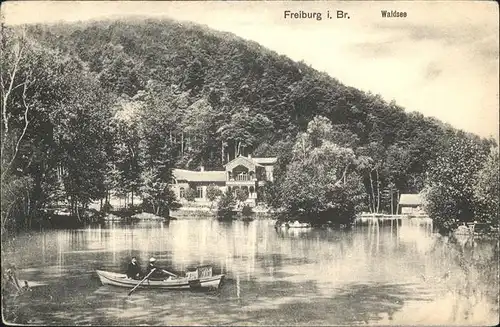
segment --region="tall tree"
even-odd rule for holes
[[[292,160],[286,167],[286,172],[276,185],[272,185],[267,191],[281,193],[281,195],[270,197],[274,201],[278,201],[283,209],[290,214],[300,216],[305,220],[309,220],[315,223],[323,223],[329,220],[335,221],[340,224],[349,224],[354,217],[356,212],[363,205],[364,197],[360,176],[355,172],[355,155],[352,149],[340,147],[330,141],[332,128],[331,122],[322,117],[315,117],[308,125],[307,132],[298,134],[294,147]]]
[[[231,117],[231,122],[221,126],[218,131],[221,135],[221,139],[228,144],[232,144],[234,148],[232,151],[234,158],[244,153],[245,149],[250,153],[261,142],[267,137],[272,128],[272,121],[264,115],[260,114],[251,115],[249,108],[243,108],[235,112]]]
[[[499,172],[500,168],[499,161],[499,154],[498,147],[494,147],[490,151],[489,155],[479,171],[474,181],[473,190],[477,205],[475,212],[475,216],[479,221],[489,223],[498,228],[500,218],[500,214],[499,210],[500,206],[500,187]]]
[[[429,171],[425,192],[426,208],[434,222],[441,232],[445,233],[453,228],[457,222],[474,220],[477,205],[474,194],[474,186],[477,182],[478,178],[478,171],[483,165],[487,158],[488,149],[485,145],[480,143],[477,139],[461,133],[457,133],[444,144],[444,148],[439,157],[435,161]]]

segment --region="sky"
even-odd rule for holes
[[[1,13],[5,25],[31,23],[74,22],[95,19],[119,18],[130,16],[165,17],[202,24],[217,30],[231,32],[243,38],[254,41],[296,61],[303,61],[316,69],[327,73],[346,85],[381,95],[387,101],[393,100],[408,111],[417,111],[427,116],[433,116],[458,128],[486,137],[493,137],[499,141],[499,6],[493,1],[304,1],[154,1],[150,2],[136,1],[26,1],[9,1],[2,4]],[[322,19],[292,19],[283,17],[286,10],[293,12],[322,13]],[[380,10],[406,12],[406,17],[383,18]],[[348,18],[336,19],[337,9],[347,13]],[[327,10],[333,18],[327,19]]]

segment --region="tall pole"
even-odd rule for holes
[[[400,196],[398,188],[397,191],[397,203],[396,214],[399,214],[399,202]]]
[[[391,215],[395,214],[394,213],[393,198],[393,190],[392,185],[390,189],[391,205]]]

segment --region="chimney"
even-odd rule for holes
[[[200,166],[200,171],[203,172],[204,172],[204,166]]]

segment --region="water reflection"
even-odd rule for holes
[[[17,264],[22,279],[47,283],[32,292],[21,304],[21,312],[32,321],[73,325],[82,323],[135,325],[140,324],[346,324],[362,323],[403,324],[428,324],[436,322],[443,324],[492,324],[498,316],[498,295],[491,291],[495,285],[498,290],[498,243],[483,241],[460,241],[456,244],[432,234],[429,222],[386,223],[372,222],[349,231],[317,229],[274,229],[271,221],[221,223],[213,220],[179,220],[168,223],[142,222],[130,225],[111,223],[102,226],[77,230],[60,230],[20,236],[2,248],[2,258]],[[198,294],[190,292],[173,292],[141,291],[128,298],[126,290],[101,286],[95,275],[95,269],[124,271],[130,256],[137,256],[143,267],[150,256],[157,257],[159,265],[175,272],[185,271],[186,267],[202,264],[213,264],[215,273],[222,272],[228,276],[227,283],[218,294]]]

